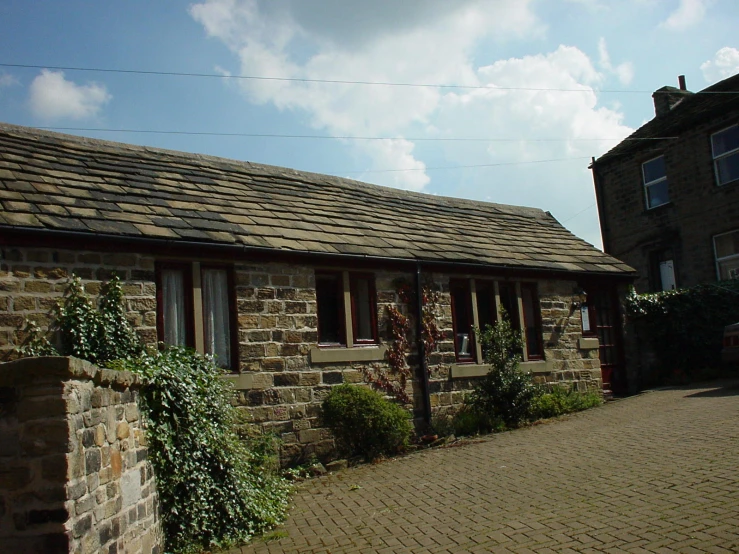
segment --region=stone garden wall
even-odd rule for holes
[[[146,440],[137,401],[138,381],[132,374],[100,369],[76,358],[26,358],[0,365],[0,543],[3,551],[25,553],[109,553],[154,554],[162,552],[161,530],[154,476],[147,458]]]

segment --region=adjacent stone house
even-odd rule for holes
[[[614,148],[592,164],[604,249],[608,253],[623,260],[639,272],[635,285],[637,292],[659,291],[713,281],[739,277],[739,74],[696,93],[686,90],[684,78],[680,77],[680,88],[664,87],[654,92],[655,117]]]
[[[282,168],[82,138],[2,124],[0,142],[0,352],[8,360],[23,338],[20,330],[28,318],[46,325],[48,311],[63,291],[71,274],[80,275],[91,294],[115,271],[123,280],[129,317],[146,343],[183,344],[212,355],[228,371],[239,393],[238,402],[253,425],[282,435],[284,458],[329,454],[333,445],[329,433],[320,426],[319,404],[333,385],[395,378],[387,352],[397,345],[390,336],[389,308],[408,318],[405,359],[412,374],[404,390],[420,427],[429,422],[434,414],[459,403],[472,380],[486,372],[472,329],[497,320],[502,306],[525,336],[522,367],[540,382],[562,382],[584,389],[612,388],[623,382],[617,296],[632,279],[633,269],[570,234],[548,213],[535,209],[432,196]],[[427,356],[418,356],[418,292],[425,287],[428,296],[425,305],[442,334]]]

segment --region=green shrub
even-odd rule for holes
[[[236,410],[230,403],[232,393],[228,382],[219,378],[220,371],[211,360],[180,348],[171,348],[151,355],[146,353],[126,318],[120,281],[115,277],[103,286],[96,308],[85,291],[80,278],[73,277],[64,296],[52,311],[51,336],[55,337],[56,347],[47,339],[47,334],[32,322],[27,325],[28,339],[19,350],[20,356],[72,355],[112,369],[126,369],[140,375],[144,384],[141,390],[142,409],[146,417],[150,459],[155,469],[167,552],[180,553],[197,552],[246,540],[282,520],[286,511],[289,488],[286,481],[277,476],[275,440],[272,436],[238,437],[236,430]]]
[[[56,303],[51,312],[52,319],[48,333],[44,332],[34,322],[28,322],[26,329],[28,338],[19,349],[20,356],[46,356],[50,355],[73,356],[87,360],[105,368],[116,360],[138,357],[144,351],[141,342],[126,317],[123,302],[123,293],[120,280],[115,274],[101,289],[96,308],[85,290],[80,277],[73,276],[67,286],[64,296]],[[51,336],[56,345],[55,347],[49,339],[47,335]]]
[[[205,358],[180,348],[169,348],[164,351],[129,364],[128,368],[142,376],[146,384],[141,394],[144,412],[147,416],[151,460],[156,472],[164,531],[168,552],[198,552],[204,548],[221,547],[247,540],[256,533],[261,532],[282,520],[286,512],[288,489],[286,482],[271,471],[269,439],[261,439],[250,449],[235,433],[235,409],[230,402],[232,391],[228,382],[219,378],[220,371],[210,358]]]
[[[720,363],[721,346],[724,326],[739,322],[739,279],[700,285],[691,288],[637,295],[633,290],[624,303],[625,312],[633,325],[640,342],[653,350],[658,360],[658,366],[654,375],[644,375],[642,386],[663,382],[678,373],[689,378],[700,377],[693,372],[706,368],[717,367]]]
[[[585,393],[581,393],[571,388],[566,388],[559,386],[555,386],[549,391],[541,391],[536,397],[533,403],[532,410],[532,415],[534,419],[545,419],[583,410],[598,406],[603,403],[601,395],[596,392],[590,391]]]
[[[362,455],[369,461],[384,455],[395,455],[408,446],[413,428],[408,412],[400,406],[385,399],[378,393],[363,387],[353,386],[345,384],[333,388],[322,404],[324,422],[332,431],[340,450],[349,455]]]
[[[521,333],[513,329],[508,318],[504,317],[500,322],[493,326],[487,325],[484,331],[476,330],[477,336],[481,343],[485,362],[491,364],[491,369],[475,386],[468,398],[469,405],[476,411],[489,416],[489,422],[494,428],[500,421],[508,427],[514,427],[527,420],[532,414],[532,404],[537,394],[530,375],[517,369],[521,358],[519,352],[523,346]]]

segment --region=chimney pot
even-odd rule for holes
[[[682,92],[683,91],[687,90],[686,86],[686,82],[685,75],[679,75],[678,78],[679,88]]]

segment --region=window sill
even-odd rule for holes
[[[653,213],[659,211],[660,209],[668,207],[673,205],[672,201],[667,201],[669,202],[652,207],[648,207],[645,209],[645,213]]]
[[[579,349],[584,350],[591,350],[599,348],[599,339],[596,337],[581,337],[578,342]]]
[[[549,361],[545,360],[537,360],[533,361],[523,362],[519,364],[519,371],[529,372],[534,374],[551,373],[552,371],[552,365]]]
[[[343,347],[325,348],[313,347],[310,351],[310,359],[311,363],[329,363],[352,362],[381,361],[385,359],[385,355],[387,351],[387,347],[383,346],[356,346],[351,348]]]
[[[451,372],[450,374],[452,379],[479,377],[486,375],[490,369],[490,365],[477,364],[471,363],[456,363],[451,365]]]

